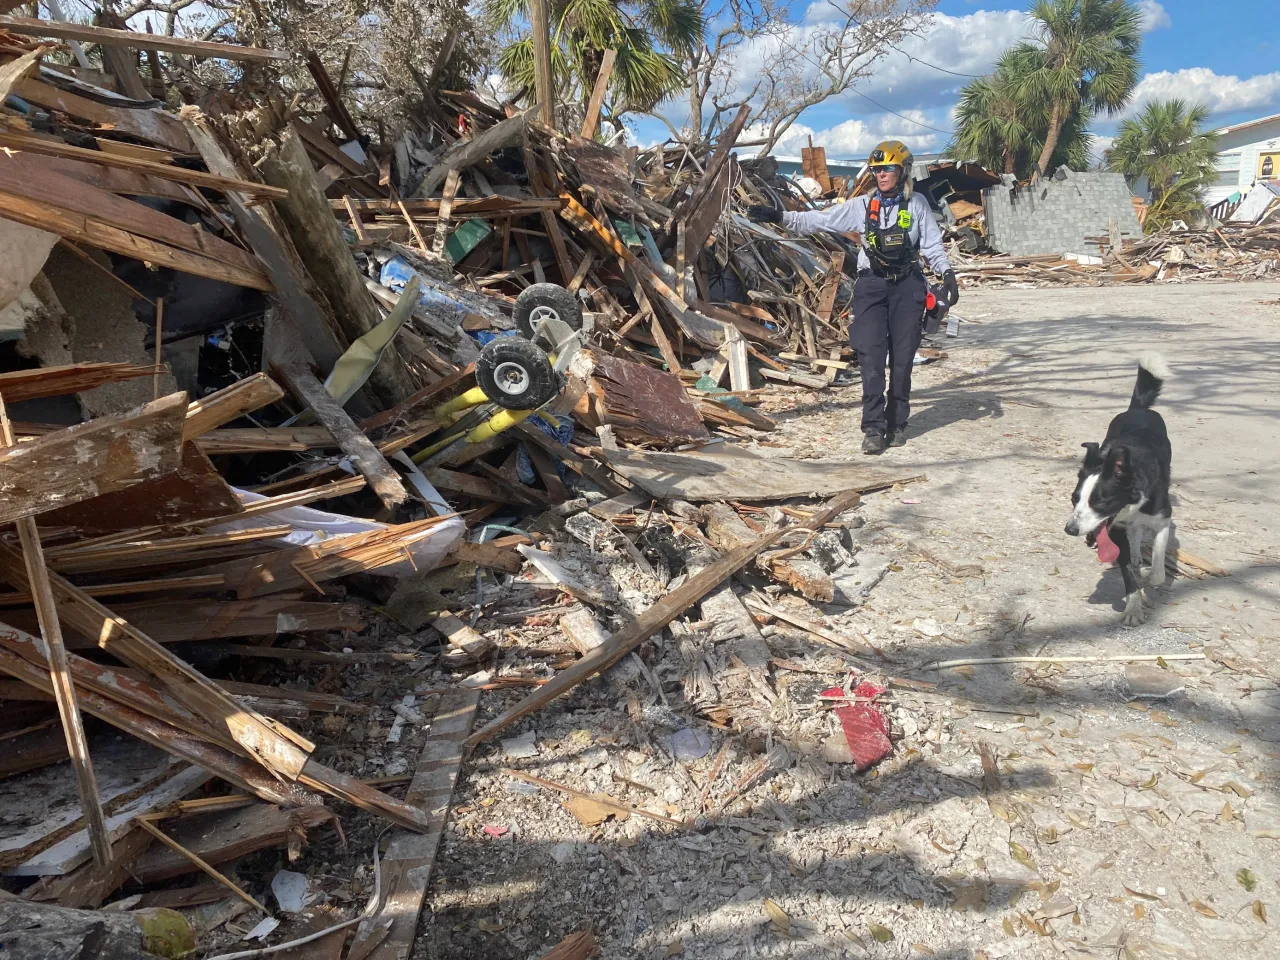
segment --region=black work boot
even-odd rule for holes
[[[864,439],[862,445],[862,453],[868,455],[878,455],[883,453],[886,448],[886,441],[884,435],[878,431],[869,431],[864,432]]]
[[[905,445],[906,441],[906,428],[893,428],[888,432],[887,439],[887,445],[890,447],[901,447]]]

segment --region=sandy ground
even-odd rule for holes
[[[865,636],[883,652],[879,671],[937,687],[893,692],[896,754],[870,777],[822,760],[813,746],[836,729],[831,716],[815,714],[813,693],[847,675],[833,652],[780,631],[768,639],[779,666],[757,708],[754,735],[715,739],[707,757],[686,762],[672,758],[669,733],[689,721],[677,698],[640,709],[600,680],[511,732],[535,731],[535,752],[517,764],[494,747],[481,748],[460,783],[414,957],[532,958],[572,930],[591,924],[606,958],[855,957],[1018,958],[1275,957],[1280,951],[1280,703],[1274,660],[1280,574],[1275,341],[1280,323],[1280,284],[973,292],[961,304],[962,336],[943,343],[948,359],[918,370],[909,443],[879,461],[928,479],[866,498],[854,536],[862,569],[890,568],[862,606],[825,608],[834,628]],[[1174,371],[1159,405],[1172,434],[1176,543],[1229,571],[1227,578],[1172,579],[1159,589],[1149,621],[1138,629],[1120,626],[1121,577],[1063,531],[1083,440],[1102,440],[1109,419],[1127,405],[1138,353],[1156,347]],[[858,387],[797,395],[779,406],[775,453],[858,458]],[[507,764],[681,817],[701,815],[698,829],[686,834],[637,818],[585,828],[545,792],[525,791],[500,774]],[[1116,662],[1002,664],[935,670],[936,660],[1001,656],[1117,657],[1131,654],[1205,656],[1130,667]],[[780,744],[790,751],[782,770],[722,811],[700,800],[725,796],[756,755]],[[670,691],[680,688],[680,662],[668,642],[644,654]],[[985,775],[979,754],[984,747],[997,762]],[[712,767],[721,747],[729,760],[723,772]]]

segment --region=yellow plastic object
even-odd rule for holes
[[[434,419],[445,419],[455,414],[488,401],[488,397],[481,388],[477,386],[469,389],[455,398],[436,408],[432,415]]]
[[[459,433],[444,439],[414,454],[411,458],[415,464],[420,465],[440,451],[462,439],[468,445],[485,441],[511,428],[535,412],[531,410],[512,410],[500,409],[497,413],[465,434]]]

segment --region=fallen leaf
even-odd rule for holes
[[[1159,778],[1158,774],[1152,774],[1150,778],[1139,785],[1139,790],[1148,790],[1152,789],[1157,785]]]
[[[482,932],[491,933],[497,933],[505,929],[505,924],[497,920],[489,918],[480,918],[477,922],[477,926]]]
[[[1094,765],[1093,763],[1078,763],[1072,765],[1073,769],[1086,774],[1092,772]]]
[[[1208,770],[1202,770],[1198,771],[1190,777],[1190,782],[1193,784],[1199,784],[1204,779],[1208,772]]]
[[[1141,920],[1145,917],[1146,910],[1145,906],[1139,903],[1134,905],[1133,910],[1133,915],[1135,920]]]
[[[868,923],[868,929],[872,936],[877,942],[884,943],[891,942],[894,938],[894,934],[889,928],[875,923]]]
[[[678,939],[671,941],[667,946],[665,956],[667,958],[684,955],[684,945],[682,940]]]
[[[1247,798],[1251,796],[1253,792],[1236,782],[1229,782],[1225,785],[1225,789],[1229,789],[1241,798]]]
[[[1158,895],[1142,892],[1123,885],[1124,890],[1130,895],[1137,898],[1149,901],[1158,901],[1161,899]]]
[[[788,914],[773,900],[766,898],[763,905],[765,912],[769,917],[773,927],[778,932],[784,934],[790,934],[791,921]]]
[[[1005,933],[1010,937],[1017,937],[1018,935],[1014,926],[1009,918],[1005,917],[1002,922],[1002,927]]]
[[[1204,916],[1214,919],[1220,919],[1220,915],[1209,906],[1198,900],[1194,900],[1189,903],[1194,910]]]
[[[1267,923],[1267,913],[1265,905],[1261,900],[1255,900],[1252,905],[1252,914],[1259,922]]]
[[[1030,854],[1026,849],[1016,842],[1012,841],[1009,844],[1010,854],[1015,860],[1033,871],[1037,869],[1035,863]]]
[[[919,953],[926,956],[936,956],[936,951],[924,943],[917,942],[912,944],[912,948]]]
[[[1241,868],[1235,875],[1237,882],[1248,892],[1254,892],[1257,886],[1257,877],[1249,868]]]
[[[1157,656],[1156,663],[1159,668],[1167,670],[1170,669],[1168,664],[1162,656]]]
[[[1229,801],[1224,803],[1224,806],[1219,815],[1219,819],[1224,823],[1228,823],[1238,818]]]
[[[500,838],[509,832],[509,827],[502,825],[485,825],[483,828],[484,833],[494,838]]]
[[[599,825],[611,817],[615,817],[619,821],[626,821],[630,815],[627,811],[618,809],[614,806],[604,803],[590,797],[573,797],[564,803],[564,808],[584,825],[589,826]],[[618,801],[604,794],[596,794],[600,799]]]
[[[1180,723],[1165,712],[1157,710],[1152,710],[1149,715],[1153,721],[1164,726],[1171,727],[1179,727]]]

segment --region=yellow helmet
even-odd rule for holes
[[[899,140],[888,140],[880,142],[871,152],[869,158],[869,166],[873,169],[880,167],[889,167],[896,166],[901,168],[904,181],[909,181],[913,158],[909,148]]]

